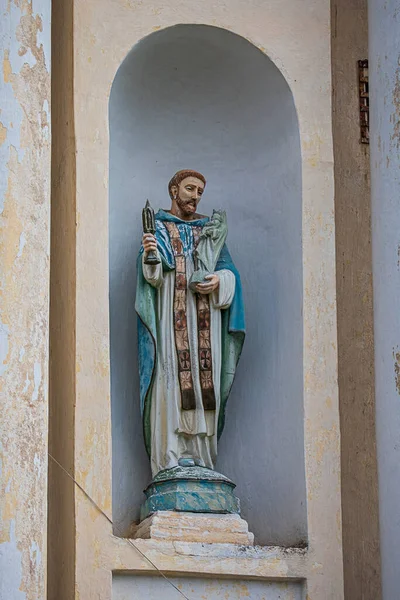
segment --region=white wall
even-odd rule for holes
[[[298,127],[292,95],[284,79],[272,62],[246,40],[217,28],[187,25],[170,28],[145,38],[130,52],[115,78],[110,101],[110,269],[111,376],[113,436],[113,519],[125,528],[136,517],[150,474],[141,432],[136,357],[136,321],[134,313],[135,263],[141,232],[141,209],[147,197],[155,207],[170,207],[166,185],[173,172],[184,167],[202,171],[209,182],[200,209],[209,215],[214,208],[227,208],[229,224],[228,245],[242,276],[246,308],[247,338],[228,406],[226,427],[220,445],[217,469],[234,479],[244,514],[259,543],[296,544],[306,537],[306,516],[303,438],[301,192],[301,160]]]
[[[376,391],[376,420],[378,463],[380,525],[382,569],[383,600],[393,600],[399,597],[400,577],[398,554],[400,535],[400,309],[399,301],[400,295],[400,34],[400,0],[390,0],[384,3],[373,0],[369,3],[370,102],[371,118],[371,184],[374,305],[374,320]]]

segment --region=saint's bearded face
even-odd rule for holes
[[[177,189],[176,188],[172,190],[176,195],[175,201],[184,216],[189,217],[195,214],[197,209],[197,206],[200,200],[204,190],[204,183],[199,179],[195,177],[187,177],[181,181]]]

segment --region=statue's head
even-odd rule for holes
[[[172,207],[171,211],[178,216],[184,219],[189,219],[196,214],[197,206],[203,193],[206,183],[204,176],[200,173],[192,170],[181,170],[176,173],[169,182],[168,187],[169,192],[172,202]]]

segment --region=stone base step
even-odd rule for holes
[[[151,539],[163,541],[177,541],[211,543],[224,543],[250,546],[254,545],[254,535],[248,531],[248,523],[237,514],[219,514],[166,511],[157,511],[140,523],[134,536],[135,539]]]

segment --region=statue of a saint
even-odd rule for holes
[[[159,210],[155,217],[155,234],[144,233],[139,256],[136,307],[138,322],[140,391],[146,449],[150,457],[153,476],[164,470],[176,467],[196,465],[213,469],[217,454],[217,441],[224,427],[225,407],[233,381],[245,334],[244,315],[240,277],[232,261],[225,243],[227,233],[226,216],[223,211],[214,211],[212,219],[197,213],[197,207],[205,188],[206,181],[203,175],[195,171],[185,170],[175,174],[167,186],[172,203],[170,210]],[[160,260],[159,264],[146,264],[146,256],[155,253]]]

